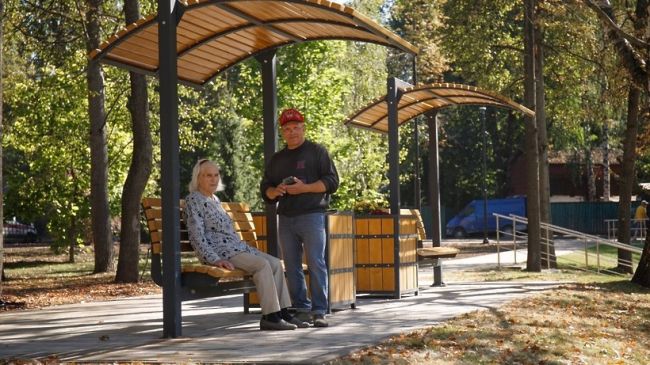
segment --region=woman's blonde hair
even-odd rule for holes
[[[192,173],[191,180],[188,185],[188,189],[190,193],[194,192],[198,190],[198,181],[200,173],[201,166],[205,164],[211,164],[217,168],[220,172],[220,168],[217,163],[211,160],[207,159],[199,159],[193,168]],[[223,191],[225,187],[222,182],[221,175],[219,177],[219,182],[218,186],[217,191]]]

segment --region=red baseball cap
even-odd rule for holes
[[[286,123],[293,122],[297,122],[304,123],[304,118],[302,114],[296,109],[292,108],[288,108],[290,109],[285,109],[281,114],[279,120],[280,126],[284,126]]]

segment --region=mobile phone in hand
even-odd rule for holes
[[[284,178],[282,181],[282,183],[286,185],[290,185],[295,184],[295,178],[292,176],[291,176]]]

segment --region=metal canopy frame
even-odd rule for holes
[[[432,205],[432,245],[440,248],[441,240],[439,173],[438,126],[437,115],[439,109],[459,105],[490,106],[510,109],[534,118],[535,112],[499,94],[467,85],[446,83],[438,83],[414,86],[391,76],[387,81],[387,95],[374,100],[347,119],[344,123],[351,126],[388,134],[389,148],[388,154],[389,168],[390,214],[400,216],[399,169],[399,138],[398,127],[423,114],[426,116],[429,132],[429,183],[430,201]],[[434,286],[443,286],[441,266],[436,266],[434,270]],[[395,238],[394,247],[399,247],[399,219],[395,220],[394,226]],[[396,282],[400,281],[396,273]]]
[[[142,19],[116,34],[88,55],[92,60],[116,66],[140,73],[158,76],[160,80],[161,188],[163,222],[170,222],[163,231],[163,338],[175,338],[182,335],[180,249],[180,210],[178,108],[178,83],[200,88],[220,73],[243,60],[253,57],[261,64],[263,90],[264,156],[267,163],[276,149],[278,137],[277,124],[276,48],[306,41],[330,39],[360,41],[384,45],[412,55],[419,53],[417,48],[367,17],[344,5],[323,0],[158,0],[158,13]],[[277,218],[274,205],[267,203],[266,210],[269,253],[277,255]]]
[[[489,106],[504,108],[520,112],[530,116],[534,116],[534,112],[504,96],[472,86],[452,83],[435,83],[422,85],[405,87],[399,91],[401,95],[397,101],[398,115],[396,124],[401,125],[420,115],[446,107],[460,105]],[[347,119],[344,124],[384,133],[389,133],[389,103],[387,103],[388,95],[374,100]]]
[[[375,43],[413,54],[418,52],[417,48],[362,14],[347,6],[323,0],[185,0],[176,2],[177,39],[175,48],[178,70],[178,80],[183,84],[200,87],[213,80],[220,73],[244,60],[286,45],[317,40],[348,40]],[[90,53],[92,59],[138,72],[153,75],[160,73],[160,58],[158,54],[158,21],[156,15],[150,15],[128,26],[111,37]]]

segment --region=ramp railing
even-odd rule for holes
[[[631,240],[639,240],[641,241],[645,240],[645,236],[647,221],[647,219],[631,219],[631,228],[630,226],[631,234]],[[605,224],[606,222],[608,239],[613,239],[614,241],[617,237],[618,229],[618,219],[604,219]]]
[[[542,222],[539,226],[544,233],[540,238],[542,259],[546,259],[547,269],[551,267],[549,262],[557,260],[558,252],[562,253],[566,260],[578,268],[598,272],[620,273],[610,268],[620,265],[631,269],[635,268],[634,260],[622,260],[617,257],[616,250],[622,250],[630,252],[633,259],[635,254],[642,254],[642,249],[635,246],[621,243],[611,239],[597,236]],[[518,245],[527,243],[528,236],[524,229],[528,222],[527,218],[515,215],[504,215],[495,213],[497,228],[497,240],[498,266],[501,267],[501,253],[504,249],[513,250],[514,262],[517,265],[517,257]],[[578,259],[578,255],[568,255],[573,252],[584,251],[584,259]],[[614,255],[604,255],[604,253],[613,251]],[[499,227],[507,227],[506,231]],[[507,219],[508,223],[502,221]]]

